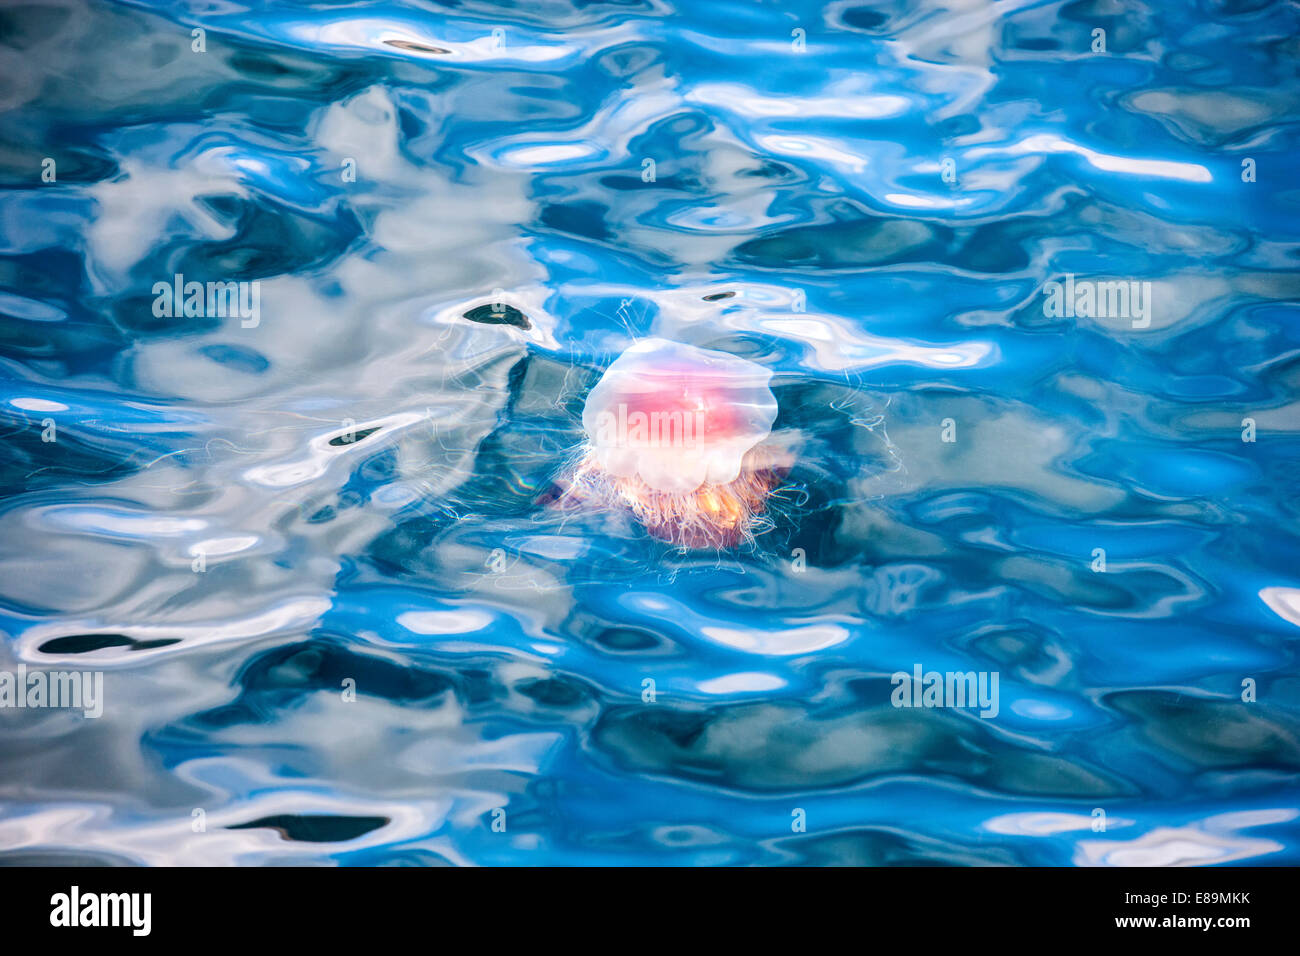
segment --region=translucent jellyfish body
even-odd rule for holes
[[[570,487],[578,496],[629,509],[652,535],[684,548],[731,547],[748,537],[778,479],[779,456],[765,445],[777,414],[777,403],[769,386],[772,372],[754,363],[725,353],[658,339],[636,342],[612,363],[586,399],[582,418],[587,440]]]

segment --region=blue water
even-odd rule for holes
[[[1188,864],[1300,862],[1300,545],[1296,542],[1300,415],[1298,7],[1270,2],[586,2],[124,3],[42,0],[0,9],[0,435],[0,667],[104,672],[103,717],[56,709],[0,709],[0,858],[8,862],[450,864]],[[675,553],[620,514],[556,510],[549,491],[581,439],[582,398],[616,354],[649,334],[727,351],[772,368],[782,430],[801,451],[753,548]],[[998,675],[998,709],[893,707],[893,674],[916,669]],[[154,284],[185,280],[260,283],[256,317],[156,316]],[[1148,315],[1052,315],[1043,288],[1065,280],[1149,282]]]

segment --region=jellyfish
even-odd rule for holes
[[[771,370],[728,353],[652,338],[636,342],[611,364],[587,397],[581,418],[586,437],[565,490],[567,499],[627,510],[653,536],[683,549],[730,548],[753,538],[754,528],[790,459],[789,451],[768,440],[779,408],[770,387]]]

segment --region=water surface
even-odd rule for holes
[[[122,3],[43,0],[0,10],[0,382],[0,666],[104,671],[104,716],[54,710],[0,710],[0,852],[8,862],[251,864],[1274,864],[1300,861],[1300,559],[1296,517],[1300,372],[1297,9],[1292,3],[922,2]],[[753,550],[675,554],[618,514],[557,514],[546,495],[580,440],[582,399],[615,355],[650,334],[728,351],[772,368],[782,427],[803,437],[803,453]],[[891,707],[892,674],[917,668],[999,675],[999,712]],[[1043,287],[1066,278],[1150,283],[1150,321],[1048,315]],[[257,319],[155,315],[155,283],[258,281]]]

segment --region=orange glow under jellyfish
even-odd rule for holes
[[[778,408],[769,386],[772,373],[762,366],[726,353],[658,339],[636,342],[613,362],[587,397],[582,418],[587,438],[565,494],[591,505],[625,508],[655,537],[683,548],[729,548],[752,538],[755,521],[766,509],[767,500],[788,464],[789,454],[767,442]]]

